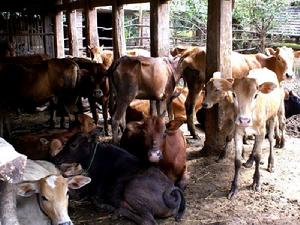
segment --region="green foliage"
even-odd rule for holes
[[[286,0],[235,0],[235,7],[233,17],[235,21],[236,21],[245,28],[255,29],[256,31],[265,33],[274,27],[276,23],[275,16],[287,6],[290,1]]]
[[[173,26],[179,26],[197,30],[197,29],[201,29],[206,26],[207,16],[207,0],[173,0],[171,1],[170,2],[170,19]]]

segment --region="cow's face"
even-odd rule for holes
[[[162,158],[162,153],[161,148],[165,133],[165,128],[166,130],[165,123],[163,117],[152,116],[152,117],[147,118],[144,123],[145,141],[146,146],[149,150],[148,154],[148,158],[150,162],[159,162]]]
[[[69,139],[65,146],[63,148],[52,160],[56,163],[54,164],[71,163],[84,163],[89,160],[90,148],[90,144],[87,135],[86,135],[82,133],[77,133]]]
[[[18,184],[18,195],[28,197],[34,194],[38,194],[39,205],[41,209],[50,219],[53,225],[71,225],[73,224],[68,214],[68,189],[78,189],[87,184],[92,180],[88,177],[82,176],[77,176],[70,178],[65,178],[60,175],[51,175],[37,181],[25,182]]]
[[[256,79],[252,78],[243,78],[241,79],[235,79],[233,84],[232,91],[234,101],[235,115],[236,116],[235,120],[235,124],[239,126],[244,127],[252,126],[253,122],[252,116],[255,109],[258,97],[261,92],[266,94],[272,91],[276,86],[276,84],[269,82],[265,82],[258,86]]]
[[[209,108],[213,107],[213,105],[218,103],[223,100],[229,90],[231,89],[233,80],[232,79],[212,78],[207,83],[205,86],[205,97],[203,102],[202,105],[205,108]]]

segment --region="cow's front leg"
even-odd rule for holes
[[[259,135],[256,135],[255,140],[253,156],[255,161],[255,170],[253,178],[253,182],[252,186],[253,190],[258,191],[262,190],[261,189],[260,178],[260,174],[259,167],[261,159],[261,148],[263,141],[265,137],[265,133],[263,133]]]
[[[242,158],[241,153],[242,155],[243,136],[244,135],[240,134],[236,131],[234,139],[235,143],[235,172],[230,191],[227,197],[230,199],[238,192],[238,185],[240,173],[241,163]]]

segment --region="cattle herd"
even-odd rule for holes
[[[68,214],[68,196],[87,197],[97,206],[133,221],[137,224],[148,225],[158,224],[154,218],[174,217],[178,222],[184,214],[186,205],[184,192],[189,182],[186,153],[187,145],[185,137],[179,127],[186,122],[191,136],[197,140],[194,119],[196,111],[198,121],[203,126],[205,120],[203,110],[211,108],[218,104],[225,112],[220,128],[226,136],[226,144],[218,160],[225,159],[229,144],[234,139],[235,158],[234,163],[235,173],[227,198],[232,199],[238,192],[240,172],[242,166],[249,168],[255,165],[252,188],[256,191],[261,191],[260,169],[261,147],[266,135],[270,144],[270,149],[267,170],[272,173],[274,166],[273,148],[283,148],[285,143],[285,119],[298,112],[300,99],[292,91],[283,89],[281,81],[294,78],[293,67],[294,59],[300,57],[300,52],[284,47],[275,49],[267,48],[266,53],[248,54],[232,53],[232,78],[225,79],[217,70],[209,81],[205,84],[206,48],[189,46],[173,48],[169,57],[151,57],[149,52],[139,49],[129,50],[127,55],[113,61],[113,53],[98,47],[90,47],[92,59],[71,57],[50,59],[48,55],[3,56],[0,61],[0,134],[13,145],[16,150],[28,157],[23,180],[17,186],[17,214],[20,224],[38,224],[69,225],[73,224]],[[12,111],[20,113],[25,112],[34,113],[37,107],[46,105],[50,114],[46,128],[13,135],[10,125],[10,115]],[[248,159],[243,163],[243,142],[249,134],[255,136],[253,149]],[[112,143],[102,143],[100,136],[108,136],[112,133]],[[103,129],[99,122],[99,105],[102,109]],[[82,102],[87,99],[91,118]],[[56,118],[60,116],[60,128],[56,128]],[[109,124],[111,117],[111,132]]]

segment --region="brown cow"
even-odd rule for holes
[[[235,117],[234,118],[235,127],[234,131],[235,149],[235,173],[230,192],[227,198],[231,199],[236,194],[238,186],[239,173],[241,165],[241,157],[243,141],[243,135],[249,132],[255,133],[255,143],[250,157],[245,165],[247,167],[253,166],[252,165],[255,160],[255,171],[253,179],[253,189],[260,192],[260,176],[259,167],[261,156],[261,146],[266,134],[266,123],[268,123],[269,128],[268,137],[270,144],[270,153],[268,161],[268,169],[271,173],[274,165],[273,152],[273,140],[276,117],[281,118],[284,116],[284,105],[283,107],[284,93],[280,87],[275,73],[265,68],[251,70],[249,76],[245,78],[235,79],[233,83],[229,82],[227,86],[221,86],[227,91],[232,91],[234,106]]]
[[[41,63],[45,60],[49,60],[50,58],[50,56],[46,54],[34,54],[32,55],[26,55],[10,57],[6,57],[1,59],[1,62],[9,63],[24,64],[22,65],[33,64],[37,64]]]
[[[130,122],[131,121],[138,121],[142,120],[142,119],[150,116],[150,102],[147,100],[136,99],[132,101],[127,109],[126,114],[126,123]],[[174,118],[175,120],[179,120],[186,121],[185,103],[188,93],[188,88],[184,87],[176,87],[175,89],[175,93],[180,93],[179,96],[175,97],[172,101],[172,106]],[[196,100],[195,110],[197,111],[202,107],[202,103],[204,98],[204,92],[201,91],[198,96]]]
[[[186,167],[186,142],[182,132],[179,128],[182,125],[183,121],[173,120],[166,124],[165,123],[163,117],[152,116],[140,122],[135,121],[128,123],[120,141],[120,146],[147,163],[153,163],[158,164],[159,168],[173,181],[177,183],[179,187],[184,189],[186,186],[188,177]]]
[[[20,152],[26,155],[31,159],[46,159],[44,160],[50,159],[51,155],[53,157],[63,148],[64,144],[68,141],[70,137],[79,132],[88,133],[95,129],[96,127],[92,118],[87,115],[83,114],[78,116],[78,121],[72,127],[67,130],[57,129],[51,129],[43,130],[35,132],[24,133],[13,138],[12,142],[15,148]]]
[[[17,64],[1,63],[0,66],[0,105],[2,110],[8,108],[26,108],[40,105],[50,101],[54,104],[54,98],[57,97],[60,103],[76,99],[76,90],[79,80],[79,68],[76,63],[69,59],[50,59],[39,64],[27,65],[26,66]],[[50,123],[54,126],[54,108],[51,107]]]
[[[247,75],[251,69],[267,67],[269,69],[275,72],[277,76],[279,82],[287,78],[291,78],[294,74],[291,67],[294,61],[294,57],[299,57],[300,52],[294,52],[289,48],[283,47],[277,49],[273,55],[267,56],[263,54],[259,53],[255,54],[241,54],[236,52],[232,52],[232,74],[233,78],[239,78],[243,77]],[[181,57],[180,64],[181,69],[183,77],[187,83],[189,89],[189,93],[187,100],[185,104],[186,108],[188,128],[194,138],[198,138],[195,132],[195,127],[193,122],[194,112],[195,99],[197,95],[203,87],[205,81],[206,59],[206,52],[205,48],[199,47],[192,47],[185,51]]]
[[[176,72],[178,60],[176,59],[161,58],[141,57],[143,56],[133,57],[123,56],[115,62],[108,72],[110,83],[111,92],[110,93],[112,106],[114,101],[115,110],[111,106],[112,116],[113,143],[118,143],[118,130],[121,120],[124,129],[125,125],[125,112],[131,101],[135,98],[147,99],[156,101],[157,114],[160,115],[161,102],[164,101],[169,103],[174,90],[175,86],[180,78],[180,74]],[[171,104],[167,104],[169,115],[171,114]],[[153,107],[151,107],[149,111],[153,112]]]

